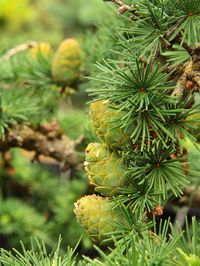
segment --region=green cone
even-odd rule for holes
[[[75,208],[74,210],[77,220],[84,228],[93,241],[102,242],[108,241],[112,234],[116,229],[115,222],[120,220],[120,214],[117,210],[112,208],[112,203],[106,198],[100,197],[102,196],[92,195],[88,195],[78,200],[75,204]]]
[[[52,66],[52,74],[54,81],[61,85],[69,85],[79,78],[80,76],[80,69],[81,61],[80,50],[79,45],[77,41],[73,39],[68,39],[64,41],[63,41],[58,48],[53,59]]]
[[[94,143],[90,143],[86,149],[86,155],[85,168],[89,178],[91,184],[95,185],[95,190],[101,194],[105,196],[111,196],[116,195],[121,193],[122,188],[126,187],[129,181],[125,174],[126,170],[125,166],[122,164],[121,159],[115,151],[110,151],[104,144]]]
[[[122,114],[116,110],[109,107],[108,106],[108,101],[99,100],[92,103],[91,102],[90,109],[90,113],[93,123],[94,127],[99,138],[100,138],[106,143],[109,148],[114,149],[120,149],[130,141],[130,131],[129,129],[127,133],[123,128],[121,128],[120,122],[121,124]]]
[[[41,42],[36,45],[36,46],[31,48],[30,51],[31,55],[33,59],[37,59],[40,56],[42,56],[46,58],[50,57],[51,53],[52,53],[52,49],[50,44],[45,42]]]

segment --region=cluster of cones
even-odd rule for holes
[[[80,199],[76,202],[74,211],[78,222],[83,226],[93,241],[97,241],[101,243],[110,240],[112,235],[118,230],[118,223],[124,224],[123,218],[119,210],[113,202],[113,197],[122,194],[122,190],[126,189],[131,185],[131,181],[127,173],[127,166],[122,157],[122,150],[131,144],[131,127],[125,130],[121,125],[124,114],[120,111],[116,109],[116,106],[111,104],[108,101],[98,100],[90,103],[90,115],[97,135],[100,141],[99,143],[91,143],[86,147],[85,163],[85,167],[89,180],[90,184],[94,186],[95,190],[98,194],[88,195]],[[176,151],[171,156],[171,158],[182,157],[183,168],[184,174],[187,174],[188,163],[187,154],[185,147],[181,153],[179,145],[176,145]],[[152,214],[157,216],[162,215],[163,211],[162,207],[157,206],[152,210]]]
[[[77,220],[86,230],[93,241],[104,242],[110,238],[112,233],[117,231],[116,222],[122,222],[122,217],[118,209],[113,206],[112,197],[120,194],[122,189],[128,186],[129,180],[126,174],[126,166],[123,162],[120,153],[121,149],[130,142],[130,130],[124,130],[120,125],[122,117],[122,113],[116,110],[115,106],[109,105],[108,101],[98,100],[90,104],[90,113],[96,133],[101,142],[102,143],[91,143],[86,147],[85,168],[90,182],[95,188],[99,195],[94,194],[83,197],[75,203],[75,212]]]

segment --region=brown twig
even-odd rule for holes
[[[113,2],[117,5],[120,6],[118,10],[118,13],[121,14],[122,14],[128,10],[132,9],[130,8],[132,7],[119,0],[110,0]]]
[[[0,140],[0,151],[6,151],[12,148],[18,147],[30,151],[34,151],[38,154],[44,155],[52,158],[62,163],[67,166],[75,166],[81,161],[75,150],[76,145],[76,141],[74,141],[69,138],[64,134],[56,131],[48,131],[41,128],[34,129],[28,125],[22,124],[18,124],[11,127],[8,131],[4,140]]]
[[[11,57],[26,50],[31,48],[37,45],[37,42],[33,41],[28,41],[28,42],[21,44],[11,49],[4,55],[2,57],[3,60],[9,60],[10,58]]]
[[[189,91],[196,92],[200,90],[200,46],[199,44],[196,48],[192,49],[191,55],[192,57],[192,59],[188,62],[183,65],[184,67],[184,71],[180,78],[178,80],[176,84],[176,87],[172,94],[173,95],[182,96],[183,92],[187,92],[185,93],[187,94],[191,92]]]
[[[124,2],[117,0],[113,0],[111,1],[120,6],[126,5],[124,3]]]

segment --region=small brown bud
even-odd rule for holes
[[[9,175],[12,176],[15,174],[15,168],[12,166],[10,166],[8,170]]]
[[[122,14],[128,10],[129,8],[129,6],[128,6],[124,4],[125,5],[120,6],[118,9],[118,14]]]
[[[187,80],[186,80],[185,84],[185,88],[188,90],[192,90],[193,89],[195,84],[194,83],[193,81]]]
[[[188,153],[186,148],[184,146],[182,150],[183,151],[183,155],[187,155],[187,153]]]
[[[153,139],[156,139],[158,136],[156,132],[155,131],[151,131],[151,133],[150,133]]]
[[[178,135],[180,139],[184,139],[185,137],[184,133],[177,131],[177,135]]]
[[[175,152],[170,155],[171,159],[175,159],[179,157],[177,153],[178,152]]]
[[[152,211],[152,214],[155,216],[159,216],[163,215],[163,206],[162,208],[159,204],[158,206],[155,206]]]

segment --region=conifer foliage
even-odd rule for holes
[[[73,201],[77,199],[76,194],[82,194],[81,190],[86,188],[83,182],[84,177],[77,169],[81,159],[77,146],[82,144],[83,138],[78,139],[83,132],[78,129],[74,138],[68,134],[59,121],[60,109],[60,101],[64,105],[63,111],[72,93],[76,92],[81,79],[81,72],[80,68],[81,62],[80,55],[81,53],[77,39],[67,39],[60,43],[61,48],[53,48],[49,43],[33,41],[18,45],[13,48],[3,52],[0,57],[0,233],[1,243],[7,248],[18,247],[20,239],[26,244],[33,235],[43,240],[47,246],[52,246],[58,235],[57,231],[61,232],[66,223],[72,224],[69,218],[72,213]],[[58,68],[65,66],[62,76],[66,78],[61,80],[53,73]],[[73,127],[73,123],[67,122],[67,128]],[[79,62],[71,67],[70,62]],[[68,181],[72,175],[75,181]],[[67,177],[61,178],[60,172]],[[70,120],[68,112],[66,119]],[[65,207],[69,204],[71,208]],[[80,238],[76,235],[75,239]]]
[[[109,209],[112,214],[113,209],[122,213],[124,219],[116,219],[112,233],[116,247],[126,246],[132,248],[133,243],[143,256],[139,242],[147,243],[152,238],[157,244],[159,249],[142,260],[136,259],[138,264],[122,264],[126,265],[165,265],[165,257],[168,248],[172,255],[172,248],[177,240],[175,236],[169,241],[162,242],[161,235],[167,236],[167,230],[164,224],[160,225],[162,230],[158,232],[151,227],[157,223],[154,217],[163,215],[163,208],[167,200],[174,198],[178,199],[182,197],[187,187],[193,184],[194,177],[199,178],[199,173],[191,169],[188,160],[190,154],[183,140],[190,140],[194,145],[198,145],[194,130],[199,122],[199,105],[196,101],[196,96],[199,92],[200,86],[200,23],[200,2],[193,0],[185,1],[159,0],[129,1],[107,0],[107,5],[118,5],[118,12],[131,22],[126,27],[117,29],[115,37],[116,45],[111,52],[116,55],[111,58],[105,58],[103,63],[97,63],[99,73],[92,79],[95,85],[88,91],[93,100],[90,104],[90,113],[94,128],[99,139],[99,143],[90,143],[86,149],[86,155],[85,168],[90,182],[94,187],[96,192],[116,206]],[[101,216],[105,223],[110,224],[110,220],[105,218],[101,208],[87,202],[82,197],[76,205],[75,210],[78,221],[85,226],[87,231],[96,230],[101,234],[101,220],[96,220],[96,224],[91,224],[90,219]],[[180,247],[176,250],[186,265],[198,265],[200,258],[193,253],[187,254]],[[143,246],[144,253],[150,251],[148,247]],[[155,256],[155,262],[151,262],[151,256]],[[91,207],[94,213],[89,215]],[[106,243],[108,234],[104,234]]]

